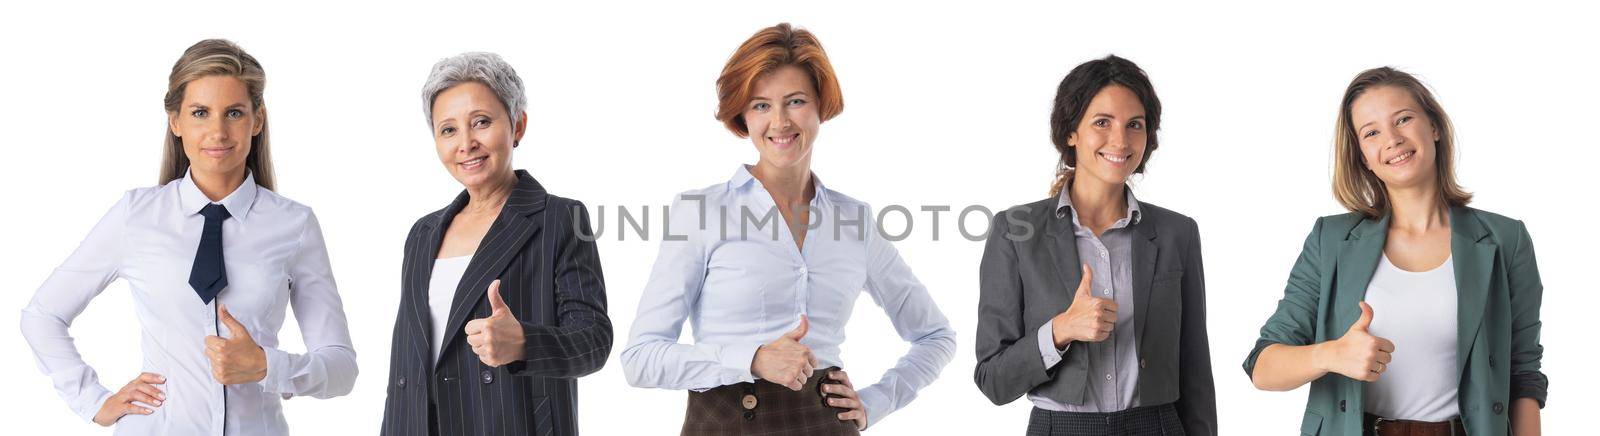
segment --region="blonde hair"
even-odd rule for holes
[[[207,39],[190,46],[174,65],[170,74],[168,88],[164,98],[164,107],[169,116],[180,110],[187,84],[201,78],[211,76],[226,76],[238,78],[245,84],[253,110],[261,117],[262,128],[259,133],[251,138],[251,147],[246,159],[246,166],[254,178],[256,184],[269,190],[274,189],[275,179],[272,167],[263,98],[265,83],[265,73],[258,61],[234,43],[223,39]],[[167,128],[165,136],[159,183],[164,184],[183,177],[189,168],[190,162],[183,149],[182,140]]]
[[[1381,67],[1363,71],[1354,78],[1345,91],[1336,124],[1332,186],[1334,197],[1346,209],[1369,218],[1378,218],[1389,211],[1390,203],[1382,181],[1366,167],[1360,149],[1359,138],[1350,114],[1354,102],[1360,95],[1373,88],[1391,86],[1408,91],[1437,130],[1435,165],[1439,195],[1445,204],[1451,206],[1466,206],[1473,196],[1458,184],[1454,171],[1454,133],[1451,121],[1429,89],[1413,76],[1390,67]]]

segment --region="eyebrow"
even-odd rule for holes
[[[1094,118],[1103,117],[1115,119],[1117,117],[1111,114],[1105,113],[1095,113],[1089,118]],[[1147,118],[1142,113],[1141,115],[1137,115],[1129,118],[1130,120]]]
[[[1402,108],[1392,113],[1391,116],[1400,114],[1404,112],[1409,112],[1416,113],[1416,110],[1411,108]],[[1370,121],[1357,127],[1356,130],[1359,131],[1365,129],[1366,127],[1375,123],[1375,121]]]
[[[789,98],[797,95],[806,96],[806,92],[802,91],[797,91],[786,95],[782,98]],[[752,97],[752,101],[759,100],[770,100],[765,97],[756,96]]]

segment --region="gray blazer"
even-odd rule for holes
[[[1093,382],[1087,372],[1088,357],[1083,347],[1070,347],[1061,363],[1046,371],[1034,336],[1038,328],[1069,307],[1081,275],[1070,214],[1056,212],[1056,197],[1018,206],[995,215],[980,266],[979,320],[975,347],[978,361],[974,375],[977,386],[994,404],[1006,404],[1031,391],[1063,403],[1084,404],[1087,385]],[[1133,286],[1140,375],[1137,387],[1141,405],[1175,404],[1187,435],[1215,435],[1217,431],[1215,397],[1206,326],[1206,305],[1200,240],[1196,223],[1187,216],[1141,201],[1141,220],[1133,226]]]

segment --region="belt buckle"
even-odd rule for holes
[[[1375,417],[1372,430],[1374,435],[1378,435],[1380,436],[1383,434],[1380,430],[1381,426],[1387,421],[1393,422],[1398,421],[1392,419],[1381,417]]]

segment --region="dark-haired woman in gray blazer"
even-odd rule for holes
[[[1008,403],[1027,393],[1034,406],[1027,432],[1031,435],[1216,435],[1218,426],[1206,328],[1204,282],[1197,224],[1188,217],[1136,199],[1125,180],[1142,171],[1156,148],[1161,106],[1146,75],[1134,63],[1113,55],[1079,65],[1060,83],[1051,120],[1053,141],[1063,157],[1050,198],[1012,208],[995,216],[981,263],[976,383],[995,405]]]

